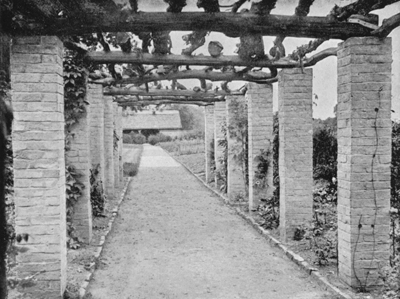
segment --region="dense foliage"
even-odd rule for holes
[[[67,245],[71,248],[75,249],[79,247],[76,242],[82,241],[79,240],[79,236],[75,234],[75,230],[73,224],[73,220],[74,206],[77,201],[82,194],[82,190],[84,189],[84,185],[80,183],[78,179],[80,176],[75,170],[72,166],[66,166],[65,172],[66,180],[66,203],[67,219],[66,217],[67,223],[67,235],[68,233]]]
[[[88,104],[85,97],[86,95],[87,70],[84,68],[83,63],[79,56],[73,51],[66,50],[64,54],[63,66],[64,70],[64,107],[65,129],[65,148],[66,152],[69,151],[70,145],[70,140],[74,137],[71,133],[71,129],[79,120],[85,112],[86,110],[85,106]],[[74,205],[82,194],[83,185],[79,181],[80,176],[71,165],[66,165],[66,196],[67,218],[67,222],[68,244],[70,248],[77,248],[78,236],[74,233],[75,231],[72,220],[74,211]]]
[[[86,85],[88,73],[86,69],[83,65],[83,63],[79,56],[73,51],[66,50],[65,52],[63,64],[64,70],[64,94],[65,108],[64,110],[66,126],[67,133],[71,126],[78,122],[81,115],[85,112],[85,108],[88,103],[85,98],[86,94]]]
[[[242,101],[238,101],[234,98],[230,103],[230,109],[234,112],[232,116],[230,116],[228,129],[229,133],[229,137],[235,139],[234,148],[229,149],[233,154],[234,158],[240,166],[242,170],[243,177],[246,187],[248,187],[249,181],[248,172],[249,174],[248,167],[248,112],[247,103]]]
[[[222,150],[222,155],[216,158],[219,160],[217,162],[219,166],[219,168],[215,170],[216,178],[219,190],[225,193],[227,192],[227,187],[228,173],[227,169],[228,157],[228,150],[227,131],[227,127],[226,120],[224,120],[220,129],[222,134],[223,138],[218,140],[217,142],[217,146]]]
[[[103,185],[100,175],[100,165],[98,164],[95,168],[91,169],[90,170],[90,183],[91,189],[90,194],[91,200],[92,212],[94,216],[103,216],[103,214],[105,206],[106,196],[104,192]]]
[[[328,125],[325,125],[314,130],[313,137],[313,170],[314,179],[324,179],[330,181],[334,178],[336,178],[337,170],[337,147],[336,128],[333,128]]]

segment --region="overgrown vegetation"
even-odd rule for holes
[[[65,149],[67,153],[70,149],[70,140],[75,137],[71,133],[72,127],[79,122],[79,120],[86,111],[86,106],[88,103],[86,100],[86,85],[88,73],[84,67],[81,59],[74,51],[66,50],[64,54],[63,66],[64,70],[64,107],[65,129]],[[82,192],[84,185],[79,182],[80,175],[78,174],[72,165],[66,165],[66,190],[67,232],[68,236],[67,240],[67,244],[70,248],[75,249],[79,248],[79,238],[75,233],[75,229],[73,225],[73,221],[74,205],[82,194]]]
[[[67,240],[67,244],[70,248],[75,249],[79,248],[78,242],[81,242],[75,232],[72,221],[74,210],[74,206],[77,201],[82,194],[82,190],[84,189],[84,185],[80,183],[78,179],[80,176],[75,170],[72,166],[66,166],[65,172],[66,180],[66,203],[67,219],[66,217],[67,223],[67,233],[68,237]]]
[[[269,149],[265,149],[261,150],[259,155],[257,158],[259,161],[256,177],[260,180],[261,188],[263,184],[269,169],[269,162],[272,158],[273,176],[273,186],[274,188],[272,197],[268,198],[262,198],[261,203],[257,209],[258,213],[262,220],[261,225],[267,229],[276,229],[279,225],[279,194],[280,190],[279,173],[279,120],[278,113],[275,113],[273,119],[273,133],[272,156]]]
[[[217,142],[219,150],[221,150],[222,154],[218,157],[217,158],[217,162],[219,166],[219,168],[215,170],[216,178],[218,185],[219,190],[225,193],[227,192],[227,188],[228,172],[227,168],[228,158],[228,146],[227,133],[228,133],[226,120],[224,119],[220,128],[223,138],[219,139]]]
[[[100,164],[97,165],[97,166],[92,169],[90,169],[90,187],[91,185],[90,195],[92,210],[92,214],[95,216],[103,216],[106,198],[106,196],[103,187],[103,183],[100,176]]]
[[[234,112],[229,121],[229,125],[228,129],[230,138],[234,138],[236,142],[235,143],[234,147],[230,150],[233,154],[234,158],[240,166],[242,171],[243,179],[245,183],[247,189],[249,184],[248,167],[248,108],[246,102],[233,99],[230,103],[230,108]]]

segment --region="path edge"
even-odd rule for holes
[[[94,257],[96,262],[98,261],[103,249],[105,241],[112,228],[114,222],[118,214],[120,206],[126,194],[129,185],[132,179],[132,177],[128,177],[125,183],[125,185],[120,194],[117,203],[116,207],[112,210],[112,215],[108,223],[107,228],[107,229],[104,236],[102,236],[97,246],[99,246],[98,247],[94,255]],[[79,299],[83,299],[86,294],[87,288],[91,279],[92,279],[94,272],[96,267],[92,267],[85,280],[81,285],[79,289]],[[96,246],[95,243],[94,246]]]
[[[341,299],[354,299],[354,297],[350,295],[345,293],[335,286],[328,281],[317,269],[318,268],[313,267],[308,263],[299,255],[295,253],[289,249],[282,243],[271,235],[268,231],[259,225],[251,216],[247,215],[240,210],[237,206],[231,204],[229,200],[226,196],[212,188],[197,175],[192,171],[185,165],[174,157],[168,152],[163,149],[169,156],[181,165],[192,175],[199,181],[208,189],[220,198],[227,206],[233,210],[242,218],[249,224],[258,232],[270,243],[274,246],[278,248],[292,261],[296,264],[305,272],[313,278],[321,287],[331,291],[335,294]]]

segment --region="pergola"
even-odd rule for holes
[[[249,138],[254,149],[249,157],[249,166],[258,146],[268,146],[272,132],[266,133],[264,143],[256,144],[257,137],[271,128],[272,110],[272,83],[279,82],[280,137],[282,141],[280,147],[282,236],[285,240],[298,225],[312,218],[312,200],[308,201],[312,187],[312,71],[309,67],[330,56],[338,56],[338,106],[339,274],[351,287],[374,288],[379,264],[387,262],[388,246],[385,238],[390,191],[390,88],[391,42],[387,35],[400,24],[400,13],[394,14],[379,26],[377,17],[369,13],[395,3],[399,0],[359,0],[343,7],[334,6],[326,17],[308,16],[313,0],[300,0],[292,16],[272,15],[277,0],[253,1],[249,9],[239,10],[247,1],[198,0],[196,5],[205,12],[181,12],[186,5],[186,0],[164,0],[168,5],[167,12],[142,12],[136,0],[3,0],[0,5],[0,67],[13,90],[12,99],[15,116],[13,138],[16,155],[15,179],[25,182],[26,186],[16,185],[17,235],[30,234],[31,238],[17,245],[22,248],[19,265],[22,273],[44,272],[36,286],[25,291],[38,298],[45,293],[60,297],[65,288],[66,259],[65,254],[65,194],[65,178],[63,174],[64,156],[64,98],[62,61],[63,49],[69,49],[80,66],[88,69],[87,98],[90,104],[76,130],[87,135],[76,139],[74,156],[67,157],[72,164],[87,165],[82,169],[88,185],[89,165],[100,164],[107,192],[112,193],[114,183],[118,184],[118,159],[113,150],[113,130],[117,128],[122,106],[177,103],[206,106],[206,175],[210,176],[210,141],[222,138],[217,128],[225,117],[229,123],[231,102],[247,99],[249,106]],[[205,38],[209,31],[221,32],[229,37],[239,37],[238,55],[222,55],[223,45],[215,41],[208,45],[209,56],[195,56],[194,51],[205,44]],[[170,31],[194,31],[183,36],[188,46],[179,56],[171,54]],[[79,204],[80,222],[90,241],[90,209],[87,201]],[[307,44],[299,46],[292,54],[286,53],[284,42],[286,37],[305,37],[313,39]],[[338,47],[326,49],[310,56],[323,43],[331,38],[345,41]],[[180,79],[200,79],[200,87],[189,91],[179,84]],[[231,91],[226,84],[232,81],[248,81],[247,90]],[[172,79],[171,90],[151,88],[149,83]],[[274,45],[266,52],[262,36],[275,36]],[[219,90],[209,90],[207,80],[224,82]],[[0,269],[4,270],[5,243],[0,242]],[[0,298],[4,297],[7,282],[3,279],[0,283]],[[128,71],[122,74],[116,70],[116,64],[123,64]],[[43,250],[48,250],[51,262],[43,259]],[[258,203],[250,194],[250,210]],[[0,218],[4,215],[4,201],[1,197]],[[230,8],[230,12],[221,12],[221,6]],[[204,66],[204,69],[191,69],[190,66]],[[139,48],[132,38],[142,41]],[[216,145],[216,157],[222,153]],[[42,249],[42,244],[48,244],[50,249]],[[34,206],[31,197],[40,203]],[[50,227],[55,230],[51,233],[45,231]]]

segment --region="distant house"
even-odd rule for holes
[[[172,137],[179,136],[183,134],[182,126],[179,111],[175,110],[153,111],[143,111],[135,112],[127,109],[123,115],[122,121],[123,129],[124,133],[136,132],[141,133],[147,136],[150,134],[154,134],[159,132]]]

